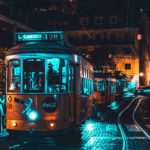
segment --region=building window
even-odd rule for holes
[[[132,54],[131,53],[131,49],[129,48],[124,48],[124,53],[128,55]]]
[[[71,34],[69,37],[69,41],[71,42],[75,39],[74,38]]]
[[[129,33],[125,33],[125,40],[128,41],[131,39],[131,34]]]
[[[109,23],[112,24],[117,24],[118,18],[117,16],[110,16],[109,19]]]
[[[116,41],[116,35],[113,33],[111,33],[110,36],[110,41],[112,42]]]
[[[95,19],[95,23],[96,25],[100,25],[103,24],[103,17],[100,16],[96,16]]]
[[[82,34],[82,39],[83,41],[87,41],[88,38],[86,34],[84,34],[83,36]]]
[[[131,64],[125,64],[125,70],[131,70]]]
[[[112,47],[111,49],[111,53],[112,55],[116,55],[116,50],[117,52],[116,47]]]
[[[101,35],[97,34],[96,37],[96,41],[100,41],[101,39]]]
[[[81,24],[84,25],[88,25],[88,17],[81,17],[80,20]]]

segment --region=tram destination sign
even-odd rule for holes
[[[48,32],[18,32],[14,33],[14,37],[16,42],[20,42],[33,41],[58,41],[62,42],[63,40],[63,31],[50,31]]]

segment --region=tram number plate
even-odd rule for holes
[[[8,109],[12,109],[12,104],[6,104],[6,108]]]

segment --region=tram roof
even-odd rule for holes
[[[70,44],[69,43],[65,34],[64,31],[47,31],[45,32],[15,32],[14,35],[14,41],[17,45],[14,46],[8,50],[7,55],[17,54],[24,53],[57,53],[74,54],[76,53],[75,48],[75,47]]]
[[[115,77],[111,74],[113,73],[94,73],[94,77],[97,78],[108,78],[109,77],[113,78]]]
[[[13,47],[8,50],[7,55],[17,54],[24,53],[59,53],[72,54],[76,53],[75,48],[72,46],[64,46],[60,44],[53,42],[25,42],[27,43],[22,43]]]

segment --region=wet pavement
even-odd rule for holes
[[[125,95],[124,97],[118,98],[115,102],[110,105],[106,111],[100,112],[98,109],[97,116],[94,115],[73,130],[69,131],[66,133],[48,136],[40,135],[32,136],[34,135],[27,136],[19,135],[21,136],[10,137],[6,140],[0,143],[0,150],[14,149],[19,150],[48,150],[52,149],[61,150],[129,150],[150,150],[150,140],[146,137],[138,126],[135,121],[148,133],[150,124],[149,120],[149,113],[150,107],[146,105],[150,105],[149,98],[145,99],[145,96],[139,104],[140,98],[134,99],[132,95]],[[144,123],[143,121],[144,118]]]

